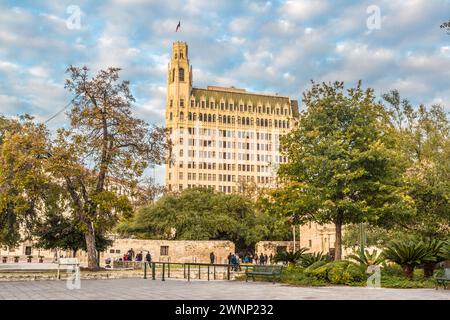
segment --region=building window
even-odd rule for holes
[[[312,245],[312,240],[309,240],[309,246],[311,249]]]
[[[179,68],[179,81],[184,81],[184,70],[183,68]]]
[[[169,246],[161,246],[160,249],[160,255],[163,256],[168,256],[169,254]]]
[[[30,246],[26,246],[25,249],[25,255],[29,256],[30,254],[31,256],[32,251],[32,247]]]
[[[184,107],[184,99],[180,99],[180,107]]]

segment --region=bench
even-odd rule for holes
[[[261,276],[272,277],[273,279],[273,283],[275,282],[275,278],[281,278],[282,269],[283,267],[282,266],[274,265],[254,265],[251,270],[247,269],[245,273],[246,275],[246,283],[251,275],[252,278],[254,282],[255,281],[254,276]]]
[[[435,277],[436,285],[436,291],[440,285],[441,286],[445,289],[447,288],[447,282],[449,282],[450,280],[450,268],[445,268],[445,270],[443,276],[437,276]]]

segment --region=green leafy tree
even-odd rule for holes
[[[421,105],[417,108],[413,108],[407,99],[401,99],[398,91],[394,90],[384,96],[398,141],[399,150],[404,154],[407,161],[405,179],[408,189],[409,196],[413,199],[416,211],[416,215],[398,221],[398,225],[410,233],[425,238],[438,238],[443,239],[447,238],[450,226],[450,124],[447,115],[441,106],[435,104],[429,108]]]
[[[54,214],[48,214],[43,221],[40,221],[35,225],[33,233],[37,238],[36,246],[47,250],[52,249],[72,250],[73,254],[74,258],[78,250],[86,250],[86,243],[84,234],[74,219],[70,217],[66,217],[61,214],[58,213]],[[107,247],[112,245],[113,241],[97,233],[95,241],[96,246],[96,250],[100,252],[106,250]]]
[[[406,194],[402,183],[403,161],[396,151],[396,141],[393,137],[387,114],[382,105],[374,101],[375,97],[372,89],[363,90],[360,83],[355,87],[345,91],[343,82],[336,82],[332,84],[313,84],[311,89],[304,93],[303,100],[307,108],[300,116],[299,125],[282,139],[282,150],[289,160],[287,164],[282,164],[279,173],[289,186],[283,190],[288,194],[287,198],[299,197],[297,209],[291,205],[292,214],[319,223],[334,223],[336,231],[335,259],[340,261],[342,249],[342,228],[343,224],[366,222],[382,224],[390,223],[404,213],[408,213],[411,206],[411,199]],[[296,183],[295,189],[289,183]]]
[[[228,195],[204,188],[191,188],[177,194],[166,194],[153,204],[140,208],[132,219],[123,220],[116,229],[120,234],[128,236],[133,235],[140,238],[188,240],[232,240],[240,250],[248,250],[258,241],[274,236],[282,236],[283,232],[274,231],[269,223],[278,224],[272,218],[256,212],[252,201],[239,194],[232,194]]]
[[[70,66],[67,71],[70,76],[66,81],[66,88],[74,94],[73,107],[68,114],[71,126],[66,129],[60,129],[50,151],[51,155],[47,162],[47,169],[54,179],[61,182],[70,202],[70,213],[85,236],[88,261],[88,267],[94,269],[98,267],[95,239],[97,234],[103,235],[114,226],[121,216],[131,214],[132,206],[129,198],[114,191],[112,185],[116,183],[124,184],[125,188],[135,188],[139,178],[149,164],[160,163],[163,159],[166,142],[164,129],[151,127],[143,121],[133,116],[132,109],[133,98],[127,81],[119,81],[119,68],[111,68],[99,71],[97,75],[90,79],[88,67],[81,68]]]
[[[54,190],[55,186],[50,180],[44,169],[40,158],[45,155],[48,149],[48,133],[44,125],[35,124],[32,117],[22,116],[17,119],[10,119],[0,116],[0,243],[14,247],[19,241],[31,238],[31,231],[38,212],[44,212],[47,203],[56,200]]]

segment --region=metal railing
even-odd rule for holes
[[[161,280],[165,281],[166,277],[169,278],[171,277],[171,269],[174,269],[175,266],[179,266],[180,272],[183,268],[183,278],[190,282],[191,279],[191,273],[195,271],[193,270],[198,268],[197,279],[202,279],[202,267],[204,271],[204,275],[209,282],[211,279],[211,274],[213,280],[217,280],[218,269],[226,269],[226,279],[230,281],[232,269],[233,266],[229,264],[215,264],[201,263],[187,262],[183,263],[165,262],[161,262],[160,261],[156,262],[144,263],[144,279],[147,279],[147,269],[150,268],[151,270],[151,276],[152,280],[156,280],[156,269],[158,265],[161,270]]]

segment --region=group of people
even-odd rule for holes
[[[143,257],[143,253],[141,250],[139,253],[135,254],[134,250],[132,248],[126,252],[123,256],[123,258],[120,258],[119,261],[139,261],[137,262],[143,261],[144,255]],[[149,250],[145,256],[145,261],[150,263],[152,260],[152,258],[150,253]]]
[[[243,258],[240,257],[239,254],[235,253],[235,254],[230,253],[228,256],[228,264],[232,265],[233,270],[236,271],[240,271],[241,269],[240,265],[241,263],[248,264],[256,264],[265,265],[271,262],[273,258],[274,257],[271,253],[269,257],[267,254],[260,253],[259,257],[256,253],[255,255],[249,254],[245,254]]]

